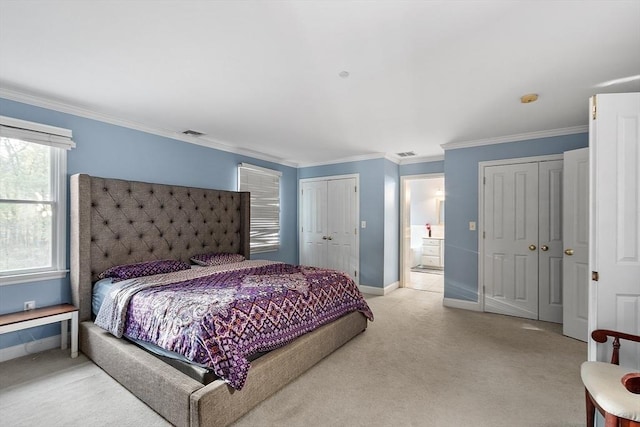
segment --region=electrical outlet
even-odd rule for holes
[[[469,230],[471,231],[475,231],[476,229],[476,222],[474,221],[470,221],[469,224]]]
[[[36,308],[35,301],[25,301],[24,304],[24,311],[32,310]]]

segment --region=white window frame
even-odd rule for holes
[[[51,147],[51,174],[50,178],[51,188],[52,224],[51,246],[52,252],[51,266],[38,269],[0,271],[0,286],[54,279],[63,278],[67,275],[66,262],[66,232],[67,212],[66,187],[67,167],[67,151],[75,147],[71,130],[26,121],[3,116],[0,116],[0,136],[43,145]]]
[[[251,193],[251,229],[250,250],[251,254],[279,251],[281,240],[281,222],[280,215],[281,193],[281,180],[282,172],[245,163],[238,164],[238,191],[247,191]],[[258,210],[254,207],[261,202],[256,194],[256,188],[260,191],[269,191],[269,188],[255,187],[256,183],[248,184],[248,176],[255,178],[266,177],[270,179],[277,179],[277,212],[272,212],[272,215],[266,219],[276,221],[272,229],[277,229],[277,242],[267,241],[266,237],[260,235],[258,230],[256,230],[255,224],[259,219],[262,223],[266,218],[258,218],[255,216]]]

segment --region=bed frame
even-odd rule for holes
[[[224,426],[233,422],[329,354],[366,329],[368,320],[360,313],[354,312],[301,337],[286,346],[268,353],[253,362],[244,388],[238,392],[220,380],[204,385],[124,339],[119,339],[94,325],[91,319],[91,290],[98,274],[111,266],[158,259],[179,259],[187,261],[194,254],[217,251],[243,254],[249,260],[249,222],[250,204],[249,193],[196,188],[94,177],[84,174],[71,176],[71,287],[73,303],[79,310],[80,350],[111,376],[175,426]]]

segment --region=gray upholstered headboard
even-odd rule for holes
[[[79,308],[80,321],[91,319],[91,286],[101,272],[112,266],[159,259],[178,259],[187,261],[192,256],[199,253],[214,252],[240,253],[249,259],[250,211],[250,193],[196,188],[94,177],[84,174],[76,174],[71,177],[71,286],[73,303]]]

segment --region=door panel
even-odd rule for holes
[[[592,220],[590,224],[590,270],[598,272],[599,280],[590,282],[590,301],[595,310],[590,317],[590,329],[612,329],[640,335],[640,93],[626,94],[603,94],[592,98],[592,109],[595,97],[597,101],[597,118],[590,117],[590,175],[592,180],[590,201]],[[640,345],[626,342],[621,347],[620,364],[640,369]],[[591,343],[589,349],[589,359],[606,360],[607,356],[605,346],[600,346],[597,353],[595,344]]]
[[[539,262],[539,319],[557,323],[563,323],[562,271],[563,249],[563,161],[559,160],[539,162],[539,234],[538,238]]]
[[[484,282],[485,311],[534,319],[538,319],[538,250],[530,250],[529,245],[538,245],[538,166],[536,162],[485,167],[485,179],[484,220],[485,224],[484,253]]]
[[[327,189],[326,182],[316,181],[302,183],[301,194],[301,226],[302,244],[300,250],[300,262],[302,265],[317,266],[322,267],[327,265],[327,261],[326,236],[328,235],[327,228]]]
[[[588,240],[589,226],[589,148],[582,149],[569,151],[564,153],[564,198],[563,203],[564,215],[564,248],[573,251],[573,255],[563,255],[563,292],[565,296],[563,306],[563,334],[587,342],[588,322],[588,292],[589,280],[588,257],[589,244]]]
[[[328,211],[327,215],[330,240],[328,242],[329,247],[328,254],[328,267],[345,272],[354,277],[357,269],[358,268],[354,268],[356,260],[354,254],[357,218],[356,217],[356,194],[355,190],[356,186],[356,181],[354,177],[348,179],[332,180],[328,181]]]

